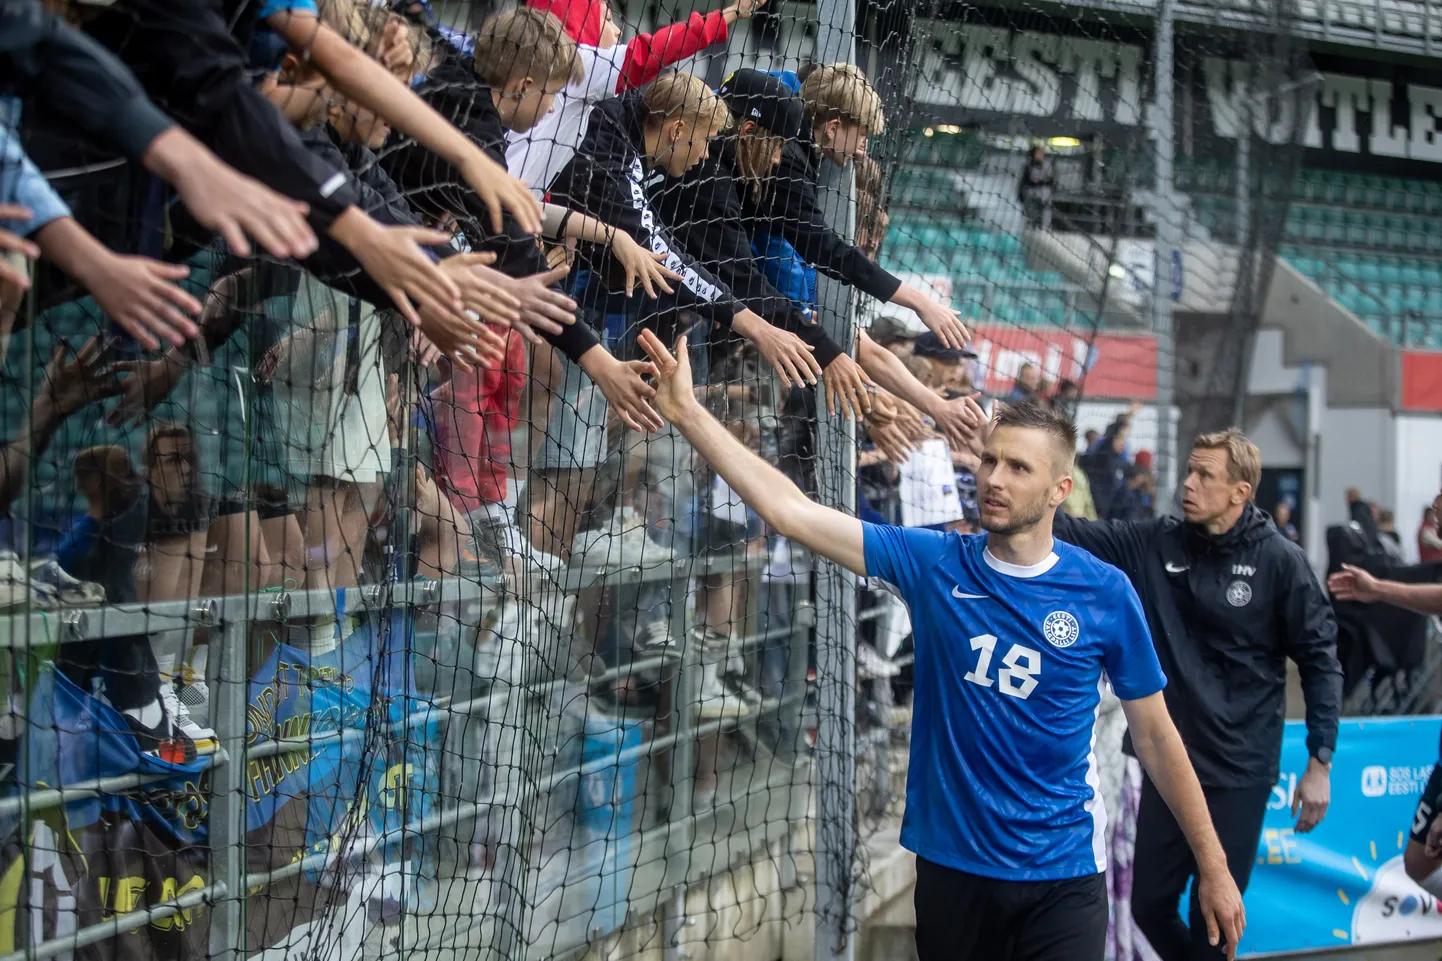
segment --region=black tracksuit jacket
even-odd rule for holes
[[[710,157],[679,178],[667,178],[651,184],[647,197],[680,244],[728,287],[741,303],[776,326],[796,334],[813,349],[813,355],[823,369],[844,351],[821,328],[769,282],[758,267],[750,239],[742,225],[742,206],[739,193],[746,189],[740,180],[732,143],[728,137],[713,145]]]
[[[496,253],[495,268],[513,277],[526,277],[548,270],[545,257],[535,238],[525,233],[508,213],[503,217],[503,233],[490,233],[491,213],[452,164],[409,138],[397,137],[383,154],[382,164],[413,206],[425,216],[439,219],[448,214],[456,217],[472,249]],[[506,133],[489,89],[461,58],[451,58],[431,72],[417,93],[505,170]],[[539,333],[574,361],[600,342],[594,331],[580,319],[557,335]]]
[[[641,308],[656,317],[687,309],[727,329],[742,306],[727,286],[702,265],[678,242],[647,200],[646,181],[664,177],[660,172],[646,172],[643,156],[644,107],[639,94],[635,92],[602,101],[593,108],[583,140],[571,161],[559,172],[549,191],[552,201],[627,232],[646,249],[667,255],[665,265],[683,278],[671,284],[674,294],[661,293],[657,300],[644,299]],[[604,251],[589,264],[610,292],[624,288],[624,271]]]
[[[1308,752],[1335,748],[1341,702],[1342,675],[1336,652],[1337,627],[1330,604],[1300,548],[1278,533],[1267,514],[1250,503],[1233,529],[1216,536],[1172,516],[1144,522],[1085,521],[1057,512],[1055,535],[1122,569],[1140,595],[1167,683],[1165,700],[1204,787],[1239,788],[1276,783],[1285,711],[1286,658],[1297,662],[1305,696]]]
[[[869,258],[860,249],[832,230],[821,209],[818,196],[822,158],[814,144],[810,124],[805,123],[800,138],[787,142],[783,148],[781,162],[772,178],[773,188],[758,200],[748,194],[741,199],[747,231],[758,240],[770,235],[779,235],[788,241],[802,259],[824,274],[884,302],[890,302],[901,285],[900,281]]]

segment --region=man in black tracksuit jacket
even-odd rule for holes
[[[1325,812],[1341,702],[1341,671],[1336,655],[1336,625],[1328,599],[1298,546],[1287,540],[1250,500],[1261,470],[1258,450],[1237,431],[1204,437],[1191,454],[1182,504],[1186,520],[1169,517],[1139,522],[1088,522],[1057,512],[1055,535],[1122,569],[1140,595],[1168,683],[1164,696],[1200,781],[1237,886],[1245,892],[1271,790],[1277,782],[1286,697],[1286,658],[1297,663],[1306,704],[1307,744],[1311,760],[1294,799],[1303,806],[1298,831],[1310,830]],[[1153,785],[1146,779],[1138,818],[1132,908],[1137,924],[1164,961],[1223,958],[1221,950],[1207,945],[1207,931],[1197,915],[1194,886],[1190,932],[1177,913],[1180,895],[1196,870],[1184,837]]]

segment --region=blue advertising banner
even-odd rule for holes
[[[1438,759],[1442,717],[1343,719],[1331,777],[1331,806],[1325,819],[1311,834],[1296,834],[1291,809],[1292,796],[1308,762],[1303,722],[1286,723],[1279,783],[1273,788],[1246,902],[1248,924],[1240,957],[1442,937],[1442,905],[1405,875],[1402,859],[1418,799]]]

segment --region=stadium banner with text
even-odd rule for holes
[[[983,16],[963,22],[917,18],[911,24],[916,60],[907,91],[929,122],[944,125],[980,125],[998,132],[1077,136],[1100,132],[1116,138],[1144,128],[1144,93],[1149,87],[1152,38],[1146,31],[1111,27],[1099,34],[1074,23],[1055,23],[1043,30],[1018,29],[1002,15],[987,23]],[[1253,68],[1243,49],[1230,49],[1224,39],[1209,34],[1202,43],[1187,42],[1178,52],[1179,99],[1188,106],[1176,112],[1181,142],[1208,135],[1234,142],[1250,122],[1256,135],[1273,145],[1298,141],[1325,164],[1351,168],[1423,175],[1420,165],[1442,162],[1442,139],[1436,136],[1436,119],[1442,109],[1442,73],[1431,67],[1336,55],[1329,51],[1311,51],[1316,81],[1299,85],[1264,110],[1251,110]]]
[[[1248,924],[1239,957],[1335,948],[1345,946],[1442,938],[1442,904],[1405,875],[1403,856],[1418,799],[1438,758],[1440,717],[1343,719],[1331,777],[1331,806],[1323,822],[1310,834],[1296,834],[1290,803],[1308,762],[1305,725],[1298,720],[1286,723],[1279,781],[1270,800],[1246,902]]]

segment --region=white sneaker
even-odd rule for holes
[[[626,507],[617,511],[606,526],[600,529],[581,532],[575,539],[572,549],[572,562],[585,566],[632,567],[656,567],[673,562],[676,556],[673,550],[652,540],[647,533],[644,521],[632,508]]]
[[[172,682],[165,681],[160,684],[159,696],[167,712],[177,728],[192,740],[198,748],[218,744],[215,733],[211,728],[205,727],[196,722],[178,695]]]
[[[702,719],[716,719],[748,716],[752,712],[743,697],[722,683],[717,666],[713,664],[702,664],[702,682],[699,696],[698,717]]]
[[[901,669],[895,663],[884,657],[870,645],[865,643],[858,643],[856,647],[857,673],[862,679],[886,679],[893,678],[899,675]]]

